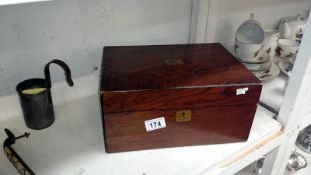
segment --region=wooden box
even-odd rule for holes
[[[100,94],[103,113],[103,123],[106,152],[117,152],[170,147],[239,142],[247,140],[252,124],[262,87],[261,82],[229,53],[220,43],[207,44],[171,45],[105,47],[102,61]]]

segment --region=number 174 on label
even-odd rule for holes
[[[150,120],[145,121],[145,127],[147,132],[150,131],[156,130],[159,129],[164,128],[166,127],[165,118],[163,117],[159,117],[161,118],[158,118]]]

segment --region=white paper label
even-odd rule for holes
[[[163,117],[159,117],[161,118],[158,118],[150,120],[146,120],[145,123],[145,127],[147,132],[159,129],[164,128],[166,127],[165,118]]]
[[[246,88],[240,88],[236,90],[236,95],[239,95],[246,94],[247,90],[248,92],[248,87],[244,87]]]

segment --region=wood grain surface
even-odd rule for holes
[[[185,87],[214,85],[237,84],[251,83],[260,84],[261,82],[238,61],[219,43],[212,44],[200,44],[178,45],[143,46],[104,47],[102,67],[101,91],[122,91],[148,89],[167,89],[179,87],[183,88]],[[182,60],[182,64],[167,64],[167,60]]]
[[[198,109],[192,109],[192,116],[191,121],[181,122],[176,122],[175,116],[177,109],[150,111],[145,111],[105,114],[105,132],[106,138],[105,143],[107,152],[111,152],[132,151],[136,150],[160,148],[197,145],[212,144],[246,141],[248,137],[256,108],[256,105],[243,104],[243,105],[220,107],[214,107]],[[166,128],[147,132],[145,128],[144,121],[160,117],[165,117],[166,124]]]

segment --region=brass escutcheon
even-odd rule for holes
[[[177,111],[176,114],[176,122],[181,122],[190,121],[191,119],[191,114],[192,114],[191,110],[180,110],[182,111]]]

